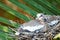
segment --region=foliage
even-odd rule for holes
[[[60,33],[58,34],[54,37],[54,40],[60,40]]]

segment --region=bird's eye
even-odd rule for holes
[[[40,15],[41,18],[43,15]]]

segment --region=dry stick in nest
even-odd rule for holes
[[[59,29],[60,24],[60,23],[52,29],[51,30],[51,31],[47,33],[47,37],[53,34],[51,33],[56,30],[58,27]],[[52,39],[51,38],[51,40],[52,40]]]

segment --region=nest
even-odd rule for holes
[[[60,33],[60,20],[60,16],[48,16],[47,15],[45,16],[49,18],[48,19],[49,22],[53,20],[57,20],[55,19],[59,20],[59,22],[54,26],[48,29],[47,31],[43,32],[36,33],[32,32],[33,33],[25,32],[21,32],[20,35],[17,36],[18,40],[53,40],[54,36],[59,33]]]

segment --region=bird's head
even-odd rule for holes
[[[43,13],[39,13],[39,15],[38,13],[36,19],[38,19],[39,20],[44,18],[44,14]]]

